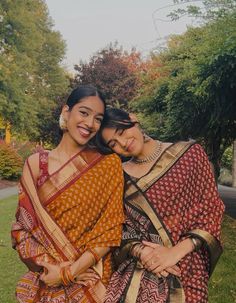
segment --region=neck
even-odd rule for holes
[[[132,158],[131,161],[136,164],[141,164],[152,163],[152,162],[157,160],[157,159],[160,155],[162,151],[162,145],[161,141],[156,141],[152,139],[144,144],[144,147],[142,152],[137,156]]]
[[[85,145],[80,145],[71,138],[72,137],[67,136],[67,134],[63,134],[63,136],[60,142],[56,148],[59,151],[63,153],[64,153],[70,157],[71,157],[82,150],[87,146]]]
[[[143,148],[139,155],[138,155],[134,158],[141,159],[146,158],[148,156],[156,149],[157,141],[153,140],[155,139],[150,139],[150,140],[144,143]]]

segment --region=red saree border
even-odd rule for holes
[[[60,169],[56,173],[49,176],[49,177],[38,190],[38,192],[41,202],[45,206],[51,202],[65,190],[75,182],[85,173],[101,160],[105,157],[104,156],[95,151],[83,150],[78,154],[70,161]]]
[[[28,166],[25,166],[24,173],[22,177],[21,183],[24,189],[28,195],[30,199],[35,212],[36,217],[38,222],[43,229],[46,233],[53,244],[54,248],[57,248],[62,254],[63,258],[71,261],[75,260],[78,256],[78,252],[66,237],[59,227],[50,216],[42,205],[38,196],[36,188]]]
[[[58,261],[66,261],[68,260],[65,256],[63,252],[60,248],[55,245],[54,246],[54,242],[52,238],[45,227],[44,226],[40,220],[37,215],[37,212],[33,204],[34,203],[31,203],[34,210],[34,212],[36,217],[37,227],[41,227],[39,228],[42,229],[43,233],[48,237],[48,239],[52,245],[53,246],[52,249],[56,251],[59,254],[52,253],[52,256]],[[27,190],[25,187],[25,181],[24,183],[21,179],[20,184],[20,185],[25,192],[29,197],[30,201],[31,201],[30,195],[29,195]],[[31,175],[32,179],[33,181],[33,177]],[[46,209],[45,211],[47,212]]]

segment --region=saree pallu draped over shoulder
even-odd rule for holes
[[[220,229],[224,206],[219,197],[212,171],[207,157],[201,146],[191,141],[173,144],[163,152],[148,174],[138,179],[126,175],[125,194],[125,205],[126,221],[124,225],[121,248],[116,250],[114,257],[118,268],[112,276],[108,289],[105,302],[129,303],[133,302],[184,303],[208,303],[207,288],[208,280],[222,251],[220,240]],[[170,247],[190,236],[197,237],[203,241],[203,245],[200,250],[190,253],[181,260],[178,265],[181,270],[181,278],[171,277],[158,279],[155,275],[141,267],[138,261],[129,255],[129,251],[133,243],[145,240]]]
[[[47,180],[39,187],[35,186],[33,179],[30,164],[26,162],[24,173],[19,185],[19,202],[16,217],[16,221],[13,225],[12,230],[13,247],[17,249],[21,260],[25,263],[29,270],[20,280],[17,285],[16,292],[17,300],[22,303],[69,302],[104,302],[105,286],[111,274],[111,265],[110,254],[98,262],[93,269],[102,277],[94,286],[75,284],[67,286],[49,287],[40,282],[39,277],[41,268],[36,263],[43,260],[52,264],[56,264],[66,261],[72,262],[79,258],[88,248],[120,246],[121,236],[121,227],[124,220],[122,200],[123,192],[123,175],[120,160],[116,155],[102,156],[94,151],[86,150],[79,153],[53,174],[48,176]]]

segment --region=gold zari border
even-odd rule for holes
[[[54,242],[60,250],[60,251],[64,253],[68,260],[72,261],[76,259],[78,255],[77,251],[65,236],[64,234],[58,226],[53,220],[43,207],[39,199],[33,180],[30,171],[28,167],[24,170],[24,175],[22,178],[22,183],[28,194],[30,198],[36,213],[41,222],[41,223]]]
[[[143,177],[139,179],[137,183],[137,187],[130,181],[127,183],[128,187],[125,193],[126,200],[139,209],[140,209],[148,216],[161,238],[165,247],[171,247],[172,243],[163,225],[150,205],[145,197],[142,192],[143,192],[165,174],[171,167],[188,148],[196,142],[190,141],[188,142],[181,142],[172,145],[166,150],[164,152],[153,168],[150,173]],[[137,297],[142,275],[143,270],[135,268],[129,289],[126,296],[125,303],[132,303],[136,302]],[[177,277],[175,280],[177,282],[175,286],[170,289],[170,294],[169,303],[185,303],[185,296],[183,288],[180,281]],[[129,244],[127,248],[130,246]]]
[[[179,142],[168,147],[163,153],[150,172],[146,175],[142,177],[138,180],[137,185],[143,192],[153,184],[165,174],[186,151],[189,147],[195,143],[195,141],[190,141],[186,142]],[[125,196],[128,197],[137,191],[137,187],[129,186],[126,191]]]
[[[210,254],[210,269],[209,274],[211,275],[221,254],[222,254],[222,248],[216,238],[206,231],[199,229],[195,229],[187,233],[187,235],[195,236],[198,238],[199,238],[204,241]]]

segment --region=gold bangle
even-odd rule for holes
[[[194,249],[193,251],[197,251],[201,248],[202,244],[202,241],[199,239],[194,237],[190,237],[191,240],[193,245]]]

